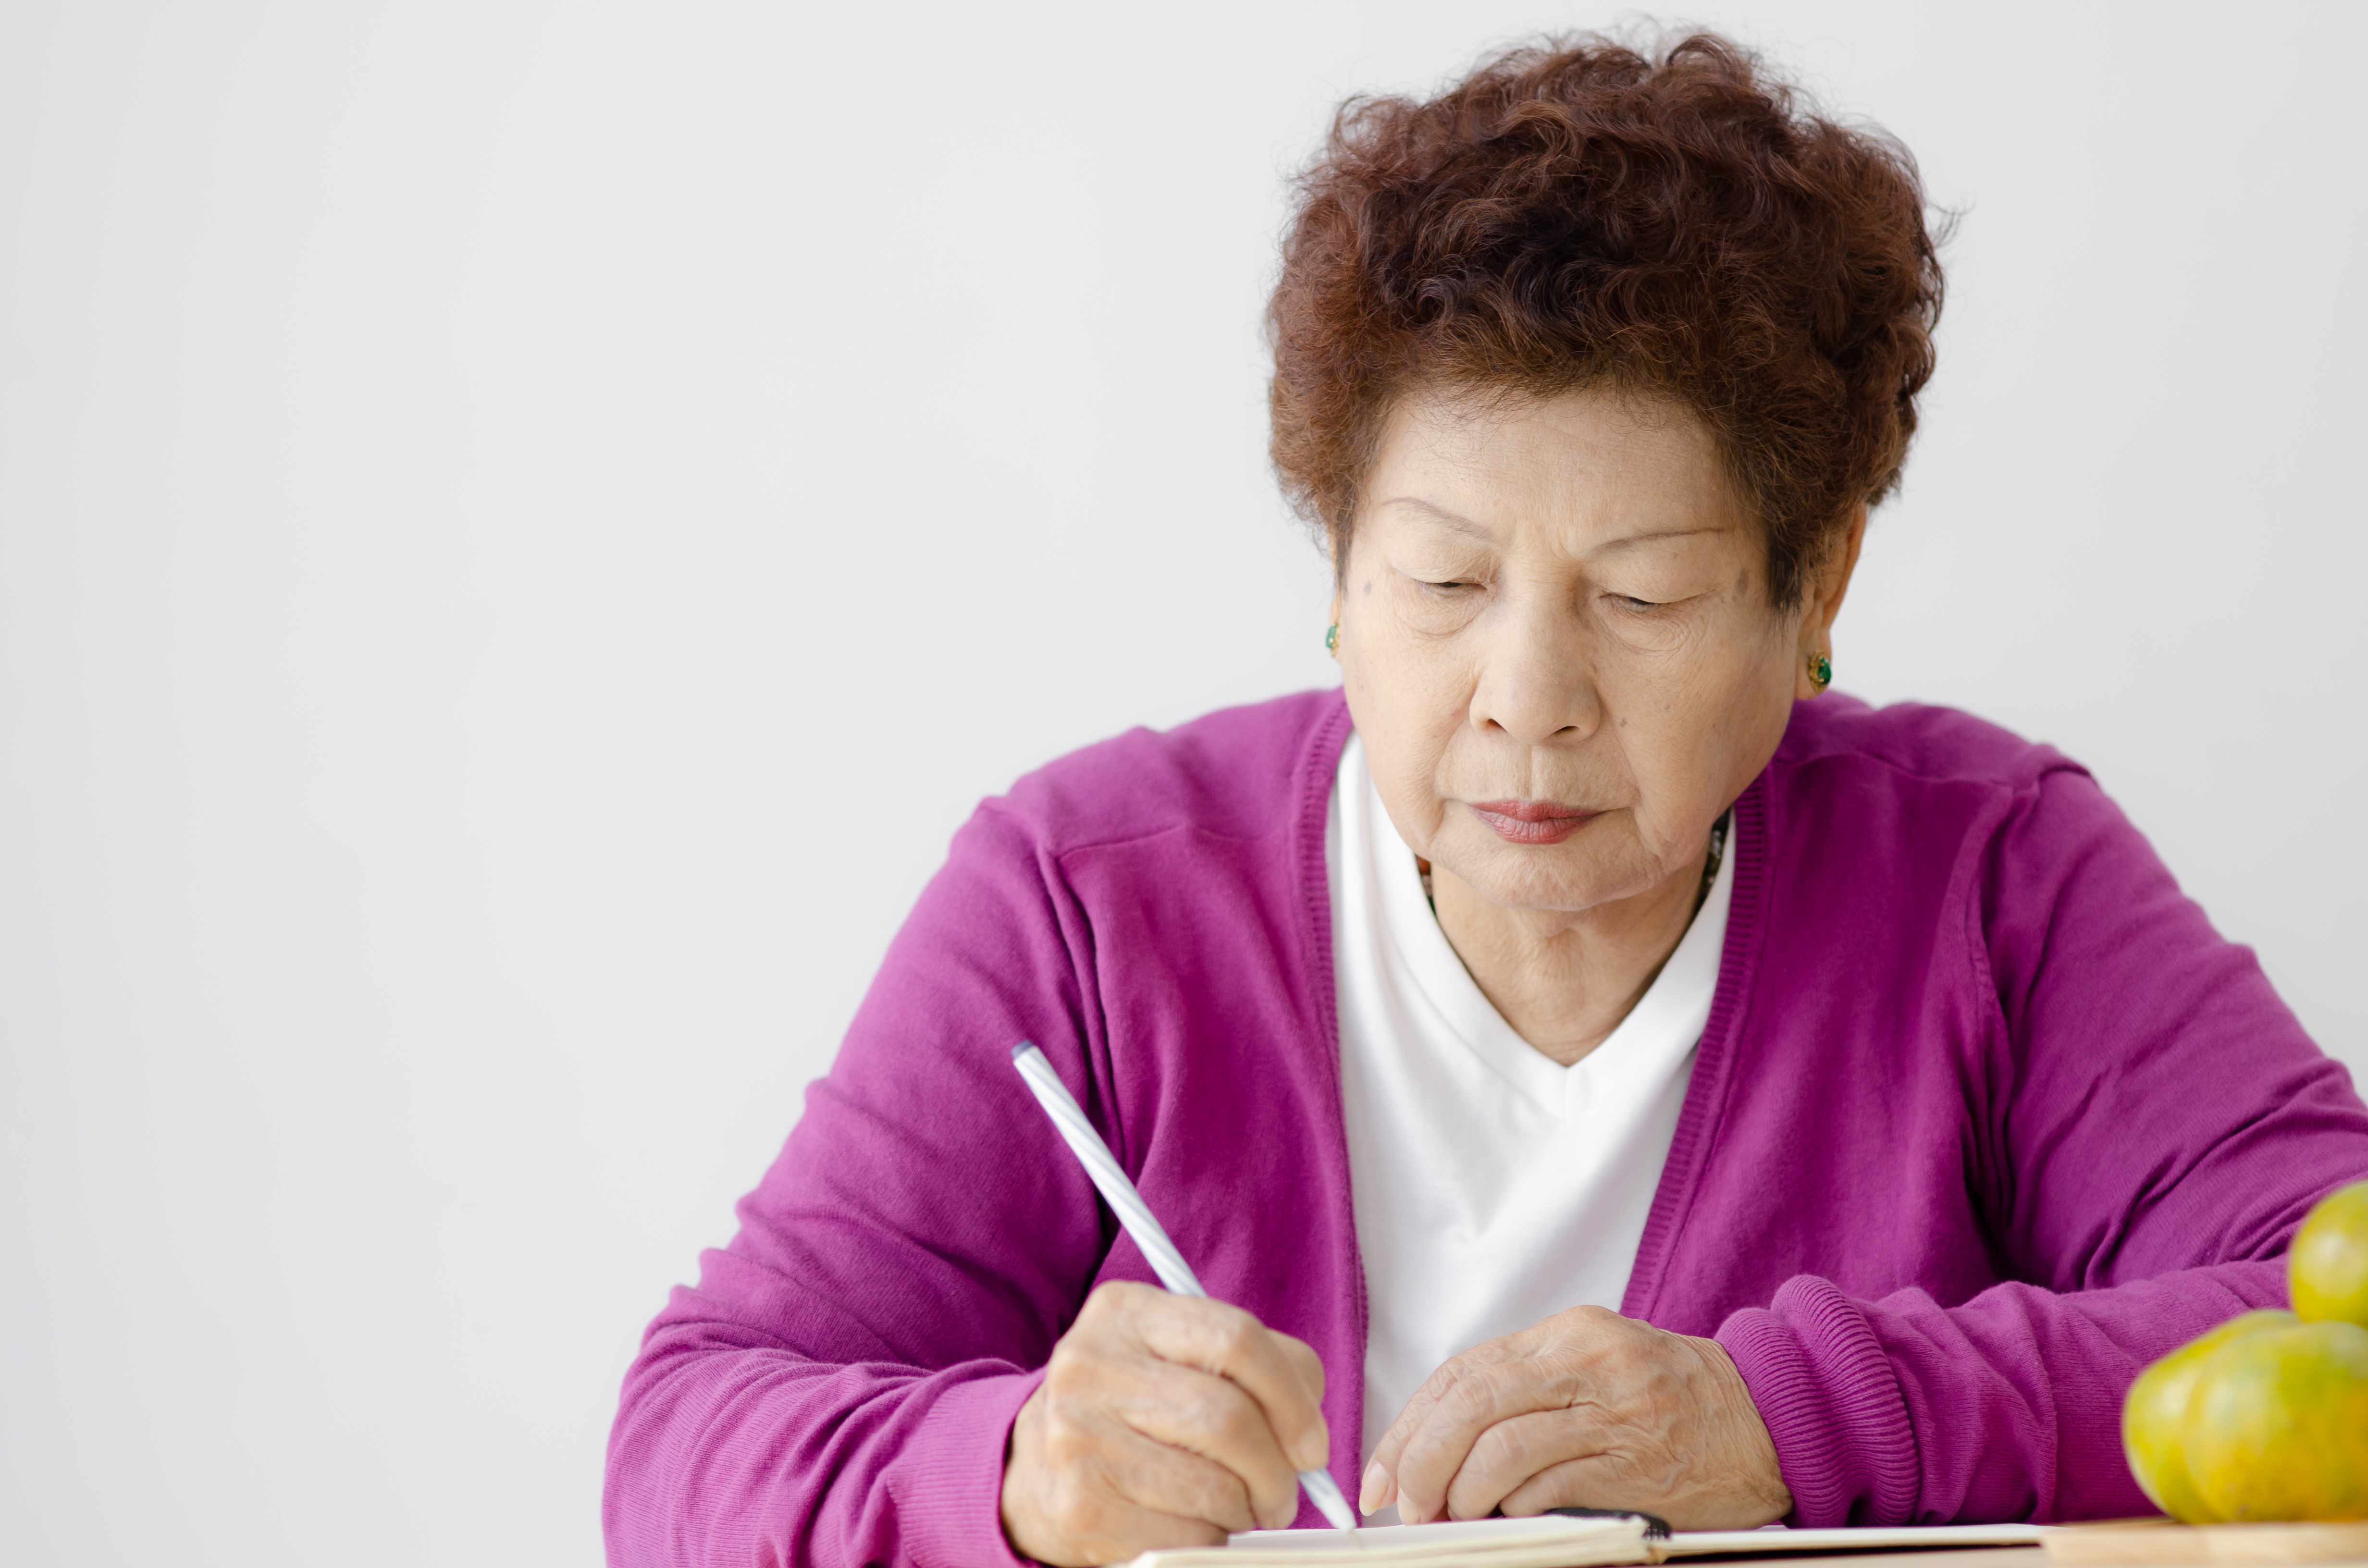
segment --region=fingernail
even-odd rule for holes
[[[1370,1516],[1384,1505],[1386,1499],[1384,1495],[1389,1481],[1388,1472],[1376,1460],[1368,1466],[1361,1478],[1358,1509],[1361,1515]]]

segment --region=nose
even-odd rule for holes
[[[1554,602],[1558,596],[1532,595],[1499,606],[1492,617],[1469,710],[1469,721],[1475,728],[1531,745],[1584,739],[1601,722],[1602,710],[1580,616],[1574,607]]]

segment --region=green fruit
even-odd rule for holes
[[[2155,1505],[2184,1523],[2203,1523],[2214,1520],[2190,1478],[2181,1449],[2190,1400],[2201,1366],[2211,1354],[2236,1338],[2259,1332],[2294,1326],[2297,1320],[2292,1312],[2262,1310],[2246,1313],[2210,1330],[2151,1365],[2134,1384],[2124,1403],[2123,1427],[2125,1455],[2141,1487]]]
[[[2289,1290],[2296,1313],[2305,1322],[2338,1320],[2368,1325],[2368,1181],[2340,1188],[2317,1203],[2296,1234],[2289,1253]]]
[[[2332,1320],[2236,1336],[2204,1357],[2190,1397],[2182,1449],[2195,1493],[2220,1520],[2340,1521],[2368,1519],[2368,1327]]]

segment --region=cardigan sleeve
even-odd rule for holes
[[[1092,1002],[1090,938],[1052,859],[1027,831],[990,802],[967,825],[893,945],[829,1074],[809,1088],[805,1112],[761,1185],[739,1205],[740,1232],[725,1249],[704,1254],[697,1288],[677,1289],[629,1370],[609,1445],[604,1512],[609,1562],[620,1568],[744,1568],[784,1564],[1017,1565],[999,1525],[1000,1484],[1010,1422],[1080,1302],[1111,1240],[1091,1189],[1071,1161],[1014,1157],[1044,1141],[1041,1117],[1008,1060],[1018,1040],[1042,1045],[1091,1115],[1106,1102],[1084,1067],[1101,1026]]]
[[[1865,1301],[1814,1277],[1791,1280],[1766,1308],[1736,1312],[1719,1329],[1769,1426],[1804,1525],[2100,1517],[2152,1512],[2122,1458],[2118,1414],[2127,1388],[2146,1365],[2203,1329],[2249,1308],[2284,1304],[2283,1247],[2313,1203],[2331,1188],[2368,1175],[2368,1118],[2343,1068],[2319,1052],[2271,987],[2249,949],[2223,939],[2089,776],[2067,764],[2016,794],[1993,832],[1969,848],[1963,881],[1966,973],[1990,1027],[1968,1051],[1967,1176],[2007,1281],[1957,1303],[1912,1290]]]

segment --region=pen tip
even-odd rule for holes
[[[1307,1494],[1333,1528],[1355,1532],[1355,1517],[1328,1471],[1317,1470],[1301,1471],[1299,1477]]]

